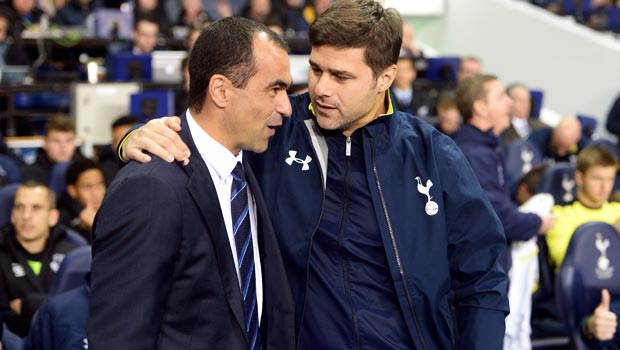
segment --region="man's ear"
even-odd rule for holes
[[[397,71],[397,66],[398,65],[394,64],[384,69],[383,72],[379,75],[377,83],[378,85],[379,92],[382,93],[389,89],[391,86],[395,78]]]
[[[215,105],[220,108],[225,108],[230,101],[234,86],[233,88],[232,82],[228,78],[223,75],[219,74],[214,74],[211,78],[209,82],[208,89],[208,95]]]
[[[68,194],[74,199],[77,199],[77,189],[75,185],[73,184],[69,184],[66,189]]]

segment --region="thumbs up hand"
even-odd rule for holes
[[[603,289],[601,292],[601,301],[591,316],[587,319],[584,331],[586,336],[590,336],[602,341],[606,341],[612,339],[618,327],[616,315],[610,311],[610,295],[607,289]]]

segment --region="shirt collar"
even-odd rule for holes
[[[204,130],[200,127],[187,108],[186,115],[189,128],[194,142],[202,159],[213,168],[222,179],[226,179],[232,172],[238,162],[242,162],[242,151],[236,156],[232,154],[229,150],[214,139]]]

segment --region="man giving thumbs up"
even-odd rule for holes
[[[620,339],[618,336],[618,329],[617,314],[620,310],[620,305],[616,299],[612,304],[610,294],[606,288],[601,291],[601,301],[594,311],[586,320],[583,327],[583,333],[586,339],[593,341],[597,340],[605,343],[597,345],[597,348],[602,345],[607,349],[620,349]]]

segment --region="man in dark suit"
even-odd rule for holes
[[[285,90],[291,83],[286,43],[263,25],[241,18],[226,18],[214,23],[202,32],[191,54],[189,67],[191,79],[188,110],[183,114],[181,137],[191,148],[191,164],[167,163],[158,158],[147,164],[130,163],[115,177],[95,220],[93,250],[91,301],[87,335],[90,349],[180,349],[294,349],[294,308],[282,260],[261,191],[248,164],[241,161],[243,151],[264,152],[276,127],[282,124],[282,115],[291,115],[291,106]]]

